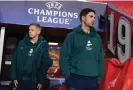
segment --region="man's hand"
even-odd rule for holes
[[[37,87],[38,90],[41,90],[42,88],[42,84],[38,84]]]
[[[18,82],[19,81],[15,80],[14,81],[15,88],[19,87],[18,86]]]

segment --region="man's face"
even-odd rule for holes
[[[35,25],[31,25],[29,28],[29,36],[30,38],[34,38],[40,34],[40,29],[36,26]]]
[[[93,26],[95,21],[95,13],[93,12],[89,12],[86,16],[82,16],[82,19],[84,23],[88,26]]]

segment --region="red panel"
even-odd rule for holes
[[[133,52],[132,54],[133,48],[132,42],[133,32],[133,27],[132,22],[133,24],[133,19],[132,19],[128,16],[124,15],[121,13],[115,10],[114,10],[108,6],[106,12],[108,16],[113,12],[114,14],[114,18],[113,25],[114,23],[113,32],[113,37],[112,35],[113,39],[112,43],[113,41],[113,43],[115,54],[114,56],[118,56],[116,49],[117,51],[117,44],[119,43],[118,38],[118,37],[122,37],[118,35],[117,36],[118,30],[118,26],[120,18],[121,17],[125,18],[125,21],[126,19],[130,27],[130,32],[132,32],[128,34],[130,35],[126,35],[131,37],[128,39],[131,39],[130,43],[131,42],[130,46],[131,50],[131,54],[130,52],[131,56],[133,56]],[[104,43],[104,48],[107,50],[108,39],[110,30],[110,28],[107,28],[107,32],[105,32],[104,37],[104,41],[103,39]],[[109,22],[108,25],[109,26],[110,26]],[[129,26],[124,26],[127,27]],[[122,29],[121,30],[122,32]]]
[[[105,3],[112,4],[117,8],[122,11],[127,13],[128,14],[133,16],[133,1],[104,1],[106,0],[102,1],[103,0],[99,1],[101,0],[95,0],[93,1],[101,2]]]
[[[99,90],[122,90],[122,86],[124,82],[125,78],[128,68],[130,62],[130,58],[129,60],[126,60],[126,62],[122,64],[116,59],[114,58],[110,59],[105,59],[105,68],[104,79],[101,81]],[[123,89],[126,90],[130,90],[128,89]]]

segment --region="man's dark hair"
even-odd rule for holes
[[[89,12],[93,12],[95,15],[95,11],[93,9],[89,8],[85,8],[81,10],[83,11],[80,12],[80,21],[82,21],[82,16],[86,16]]]
[[[41,27],[40,24],[36,23],[32,23],[28,26],[35,26],[39,28],[41,31]]]

